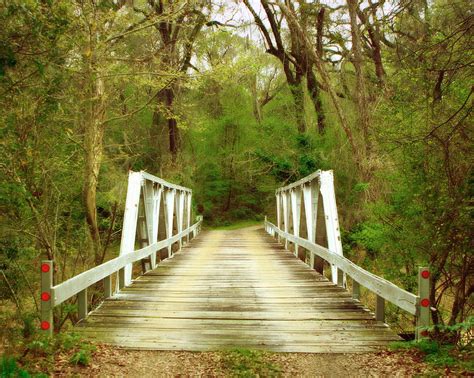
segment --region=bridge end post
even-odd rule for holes
[[[416,328],[416,339],[417,341],[428,338],[428,332],[426,329],[430,324],[430,310],[431,304],[429,299],[430,289],[430,271],[429,267],[419,267],[418,272],[418,301],[417,305]]]
[[[53,317],[53,302],[54,300],[52,291],[53,283],[53,260],[43,260],[41,264],[41,321],[40,326],[42,333],[48,336],[52,336],[54,328]]]

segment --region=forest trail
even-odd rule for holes
[[[264,232],[261,227],[250,227],[229,231],[205,231],[171,258],[161,262],[155,269],[134,280],[132,284],[108,299],[75,328],[88,338],[131,349],[207,351],[241,348],[261,349],[278,352],[339,353],[368,352],[380,349],[398,338],[385,324],[375,321],[374,314],[351,297],[348,292],[311,269]]]

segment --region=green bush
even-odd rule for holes
[[[80,350],[73,354],[70,359],[70,362],[75,365],[88,366],[90,362],[91,355],[89,350],[80,349]]]
[[[30,377],[30,374],[26,371],[18,367],[16,359],[13,357],[3,355],[0,361],[0,377],[2,378],[19,377],[23,378],[24,377]]]

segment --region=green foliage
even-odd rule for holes
[[[409,2],[395,14],[376,20],[388,43],[382,43],[382,59],[386,73],[383,85],[376,81],[369,53],[363,63],[369,92],[370,122],[368,139],[373,145],[368,153],[356,110],[354,70],[349,60],[331,67],[330,84],[336,89],[357,149],[352,151],[326,89],[320,94],[327,124],[324,134],[318,134],[314,106],[305,92],[304,118],[308,127],[304,135],[297,130],[294,100],[280,62],[250,38],[243,37],[231,28],[202,28],[191,55],[192,66],[183,71],[179,57],[168,57],[156,27],[142,27],[143,14],[153,14],[148,2],[140,1],[132,9],[127,2],[9,1],[0,10],[0,108],[7,110],[0,113],[0,223],[0,266],[12,288],[0,285],[0,297],[12,304],[8,309],[15,321],[5,321],[15,344],[24,336],[38,354],[49,353],[44,342],[36,338],[32,321],[39,290],[37,268],[40,260],[46,257],[56,260],[56,279],[63,280],[94,265],[92,238],[86,225],[83,188],[86,164],[84,149],[86,123],[103,125],[103,150],[93,152],[100,162],[96,200],[98,230],[103,243],[111,230],[111,243],[119,242],[128,169],[144,170],[193,188],[195,210],[203,215],[207,224],[232,228],[244,220],[250,223],[275,214],[274,189],[320,169],[334,169],[339,213],[346,255],[362,260],[362,265],[413,292],[416,288],[417,265],[430,263],[438,308],[434,315],[439,323],[454,324],[470,316],[468,286],[472,281],[472,232],[474,181],[472,166],[472,65],[472,42],[468,31],[470,2],[438,0],[426,3],[426,9],[419,8],[419,2]],[[168,118],[177,119],[181,151],[175,159],[170,158]],[[327,31],[344,50],[348,45],[343,34],[333,33],[338,24],[335,10],[324,20]],[[175,14],[199,15],[177,0],[169,14],[171,22]],[[158,99],[165,88],[171,89],[176,98],[169,107]],[[102,113],[94,88],[99,78],[103,81],[104,99]],[[55,313],[63,317],[75,310],[74,305],[66,304]],[[190,32],[196,26],[193,19],[179,24]],[[181,52],[190,40],[185,37],[174,51]],[[441,74],[440,97],[433,98]],[[442,332],[461,334],[461,329],[446,329]],[[306,20],[309,31],[313,28],[314,17]],[[116,201],[118,212],[112,225],[112,214]],[[370,39],[365,28],[360,29],[364,38]],[[382,12],[374,11],[371,22]],[[284,43],[294,40],[285,34]],[[23,313],[16,309],[15,296]]]
[[[22,369],[18,367],[17,363],[16,358],[3,355],[0,361],[0,377],[5,378],[14,378],[18,377],[23,378],[27,378],[31,376],[27,371]]]
[[[213,229],[218,230],[234,230],[243,228],[251,226],[261,225],[262,224],[261,220],[248,220],[246,221],[241,221],[233,223],[225,224],[221,226],[215,227],[213,227]]]
[[[70,359],[70,362],[75,365],[87,366],[89,365],[91,356],[90,357],[90,352],[86,350],[80,349],[80,350],[73,354]]]
[[[449,325],[438,324],[430,327],[428,329],[431,333],[433,337],[440,341],[448,340],[448,342],[454,343],[458,347],[462,349],[465,348],[472,348],[474,340],[474,316],[469,316],[465,321]]]
[[[272,377],[281,375],[281,368],[269,361],[269,354],[263,352],[246,349],[235,349],[224,353],[223,363],[225,368],[229,371],[231,376],[236,377],[255,377],[264,376]]]
[[[473,340],[474,318],[470,316],[465,322],[461,322],[453,325],[437,325],[427,328],[430,334],[431,339],[423,339],[418,341],[402,342],[395,342],[390,344],[391,350],[416,350],[422,353],[426,362],[435,367],[441,368],[448,367],[454,367],[462,371],[473,372],[474,368],[473,358],[474,354],[472,346]]]
[[[399,342],[395,342],[390,344],[391,350],[409,350],[414,349],[419,351],[424,354],[424,360],[428,363],[434,366],[439,367],[443,367],[447,366],[450,367],[454,366],[457,362],[456,358],[450,354],[452,353],[454,346],[452,345],[444,345],[439,343],[435,341],[427,340],[419,340],[421,341]]]
[[[37,330],[37,326],[36,321],[37,321],[36,314],[32,313],[28,313],[22,315],[23,325],[22,334],[25,339],[27,339],[31,337],[35,334]]]

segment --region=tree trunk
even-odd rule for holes
[[[321,92],[319,87],[314,73],[312,70],[312,63],[307,76],[307,86],[314,105],[317,116],[318,131],[320,135],[324,134],[325,128],[325,116],[324,111],[322,105],[321,96]],[[317,19],[316,32],[316,50],[318,55],[322,60],[323,54],[323,28],[324,24],[325,8],[322,6],[318,13]]]
[[[369,158],[371,151],[371,142],[369,138],[369,131],[370,123],[367,96],[366,83],[363,71],[363,62],[360,39],[359,29],[357,23],[357,10],[358,4],[357,0],[347,0],[350,18],[352,43],[353,63],[356,73],[356,87],[355,94],[356,98],[360,124],[362,129],[365,151],[365,155],[366,163]]]
[[[367,30],[371,44],[372,55],[372,59],[374,63],[375,69],[375,73],[377,77],[379,84],[383,85],[384,83],[385,71],[383,65],[382,59],[381,48],[380,36],[377,24],[375,26],[371,25],[365,13],[357,6],[356,12],[359,17],[361,21],[365,26]],[[376,10],[373,11],[374,21],[376,16]]]
[[[262,120],[262,112],[261,105],[259,100],[257,84],[257,76],[256,74],[252,76],[251,89],[253,100],[253,113],[256,120],[258,124],[260,124]]]
[[[310,69],[307,76],[307,86],[311,99],[312,99],[317,116],[318,132],[322,135],[325,131],[325,116],[322,104],[321,97],[321,92],[316,79],[314,72]]]
[[[167,148],[171,156],[172,161],[175,162],[177,158],[180,148],[179,131],[176,118],[173,115],[173,109],[175,97],[174,88],[170,87],[162,90],[158,97],[158,103],[153,115],[152,128],[151,137],[154,139],[153,144],[157,150],[156,157],[162,162],[163,155],[162,151],[165,145],[163,142],[165,137],[165,130],[167,129],[166,133],[168,142],[167,144]]]
[[[174,89],[175,88],[171,87],[166,90],[166,113],[168,114],[167,123],[168,121],[169,143],[169,150],[171,154],[172,160],[174,163],[177,157],[180,146],[179,145],[179,130],[177,125],[177,121],[173,115],[173,108],[175,97]]]
[[[89,112],[84,129],[84,144],[85,162],[83,192],[83,199],[86,215],[86,219],[93,247],[95,264],[101,264],[102,252],[99,228],[97,218],[96,195],[100,168],[103,151],[103,145],[104,127],[103,123],[105,112],[104,89],[104,85],[101,79],[92,79],[90,86],[89,100],[91,103],[89,108]]]
[[[295,83],[290,85],[290,90],[293,97],[295,109],[295,115],[298,131],[301,135],[306,132],[305,110],[304,101],[304,90],[300,79]]]
[[[277,1],[277,3],[287,19],[288,23],[301,38],[304,42],[308,54],[309,54],[321,76],[323,84],[327,89],[335,108],[342,127],[348,139],[353,154],[359,168],[360,168],[360,158],[355,143],[351,128],[350,127],[338,98],[337,94],[332,85],[329,75],[319,54],[311,47],[312,45],[305,33],[301,28],[296,18],[281,1]]]

